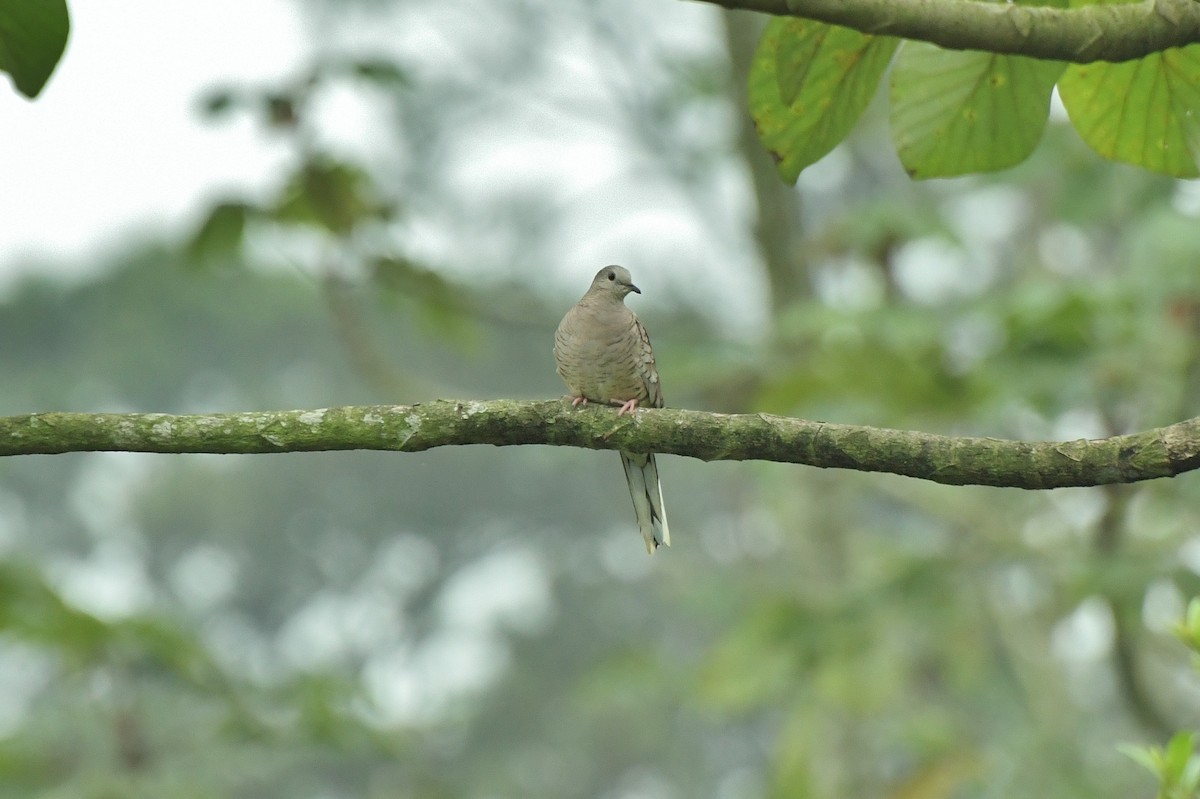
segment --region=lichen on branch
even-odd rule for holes
[[[363,449],[417,452],[436,447],[475,444],[508,446],[532,444],[673,454],[705,460],[760,460],[903,475],[951,485],[981,485],[1035,489],[1129,483],[1170,476],[1200,468],[1200,417],[1158,429],[1095,440],[1037,442],[951,436],[813,421],[766,414],[724,414],[677,409],[646,409],[620,417],[613,408],[588,406],[575,410],[565,401],[440,401],[404,406],[353,406],[303,410],[177,415],[153,413],[38,413],[0,418],[0,456],[99,451],[247,454]]]

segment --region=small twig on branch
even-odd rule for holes
[[[868,34],[887,35],[929,42],[948,49],[975,50],[1078,63],[1134,60],[1156,52],[1200,42],[1200,4],[1194,0],[1144,0],[1132,3],[1106,3],[1067,8],[969,0],[702,0],[730,9],[744,9],[780,16],[792,16],[848,27]]]
[[[615,409],[593,406],[575,410],[563,401],[438,401],[408,406],[353,406],[322,409],[186,415],[144,414],[42,413],[0,418],[0,455],[52,454],[88,451],[250,454],[365,449],[416,452],[442,446],[476,444],[503,446],[536,444],[673,454],[706,460],[761,460],[897,474],[953,485],[970,484],[1035,489],[1127,483],[1172,476],[1200,467],[1200,417],[1150,431],[1095,440],[1032,442],[932,434],[818,422],[764,414],[733,415],[675,409],[640,410],[633,416],[617,417]]]

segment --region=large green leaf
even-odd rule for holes
[[[921,179],[1003,169],[1021,162],[1033,151],[1041,137],[1048,114],[1051,91],[1065,67],[1063,63],[972,51],[950,51],[920,42],[907,42],[898,56],[891,77],[890,117],[893,142],[905,168],[913,178]]]
[[[35,97],[45,85],[64,51],[69,31],[69,17],[65,0],[0,0],[0,71],[10,73],[17,90],[30,99]]]
[[[823,157],[846,136],[874,95],[880,79],[899,41],[894,38],[865,35],[853,30],[806,20],[775,18],[767,26],[752,63],[748,85],[749,109],[763,144],[776,159],[780,174],[787,182],[795,182],[802,169]]]
[[[1135,61],[1119,63],[1097,63],[1068,66],[1059,83],[1059,92],[1072,123],[1082,138],[1102,156],[1177,177],[1198,177],[1197,161],[1200,154],[1200,44],[1156,53]]]

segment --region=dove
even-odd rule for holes
[[[554,352],[557,372],[566,384],[574,408],[589,401],[619,407],[618,416],[634,412],[640,406],[663,407],[663,398],[652,348],[646,329],[623,299],[630,293],[642,293],[633,283],[629,271],[621,266],[609,265],[598,271],[586,293],[564,316],[555,333]],[[671,545],[656,462],[654,455],[619,451],[633,503],[638,525],[650,555],[662,544]]]

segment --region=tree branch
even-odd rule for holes
[[[355,406],[308,410],[250,412],[197,415],[50,413],[0,417],[0,455],[53,454],[86,451],[244,454],[366,449],[417,452],[441,446],[475,444],[503,446],[532,444],[665,453],[707,460],[762,460],[897,474],[953,485],[972,484],[1033,489],[1127,483],[1172,476],[1200,467],[1200,417],[1155,430],[1097,440],[1037,442],[932,435],[926,433],[826,423],[764,414],[732,415],[674,409],[641,410],[634,417],[618,417],[613,408],[589,406],[575,411],[564,401],[439,401],[409,406]]]
[[[1167,49],[1200,42],[1200,3],[1195,0],[1145,0],[1135,3],[1103,4],[1069,8],[961,0],[702,0],[730,9],[746,9],[778,16],[793,16],[848,27],[867,34],[888,35],[929,42],[948,49],[975,50],[1079,63],[1132,60]]]

